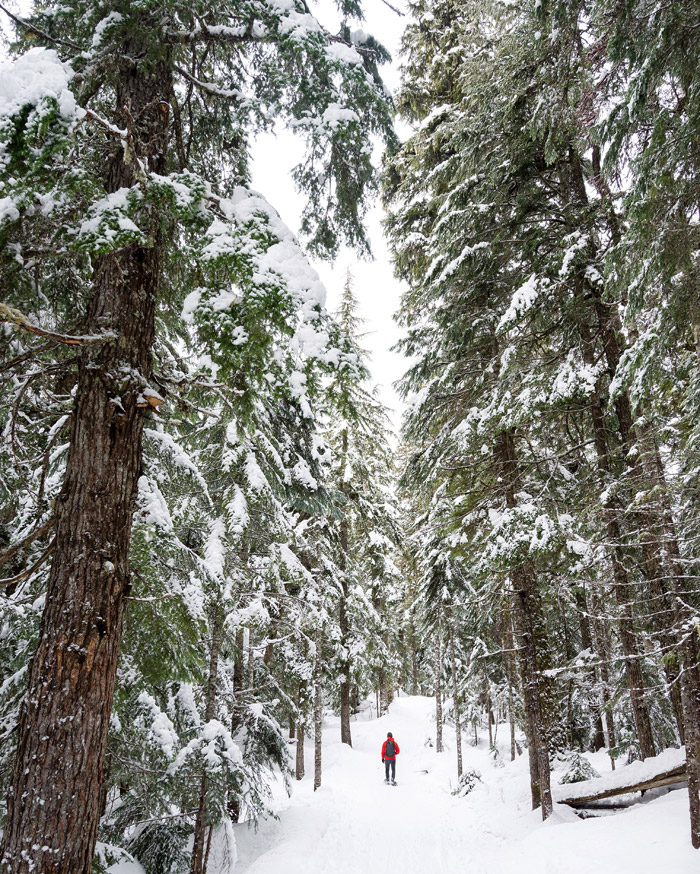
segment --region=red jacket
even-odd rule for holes
[[[386,756],[385,754],[387,741],[385,740],[383,744],[381,753],[382,759],[388,758],[390,760],[395,759],[397,754],[398,755],[400,751],[398,743],[393,738],[395,747],[395,755],[390,757]]]

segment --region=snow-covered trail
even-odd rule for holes
[[[453,734],[446,732],[447,750],[439,756],[425,739],[434,739],[433,702],[429,698],[403,697],[394,701],[389,714],[379,719],[360,718],[352,723],[353,749],[340,744],[337,720],[329,720],[324,727],[324,773],[322,789],[313,793],[313,749],[307,746],[307,777],[295,785],[292,799],[279,798],[278,819],[263,821],[257,833],[242,826],[235,827],[239,859],[235,872],[243,874],[415,874],[429,872],[483,874],[591,874],[689,874],[698,871],[700,856],[689,846],[686,792],[678,791],[613,817],[582,821],[566,808],[561,809],[545,824],[529,809],[526,756],[499,769],[493,766],[483,741],[477,749],[466,742],[463,747],[465,768],[478,768],[484,782],[463,799],[449,793],[456,771]],[[384,785],[380,749],[389,729],[402,749],[397,761],[397,787]]]
[[[433,772],[451,753],[438,756],[424,743],[432,730],[427,718],[431,704],[421,698],[398,698],[392,705],[390,714],[378,720],[352,722],[353,749],[331,740],[324,748],[324,786],[313,794],[311,777],[296,786],[291,805],[281,814],[281,822],[266,822],[257,834],[239,838],[239,870],[252,874],[277,874],[277,861],[287,874],[328,874],[349,874],[399,871],[403,874],[429,870],[463,871],[465,861],[475,859],[475,848],[484,840],[483,823],[476,818],[459,816],[460,800],[450,795],[446,779],[435,780]],[[391,729],[401,749],[397,762],[397,787],[385,785],[380,750],[387,731]],[[340,734],[335,723],[325,731]],[[308,768],[312,770],[312,751],[309,747]],[[476,874],[481,871],[470,863],[469,870]]]

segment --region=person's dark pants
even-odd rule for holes
[[[391,770],[391,779],[395,781],[396,765],[396,759],[391,759],[385,758],[385,769],[386,779],[389,780],[390,778],[390,768]]]

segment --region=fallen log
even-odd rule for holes
[[[554,800],[575,808],[618,795],[644,791],[680,783],[687,779],[685,759],[685,748],[667,750],[658,756],[641,762],[636,762],[607,776],[572,784],[560,785],[554,788]]]

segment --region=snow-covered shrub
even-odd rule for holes
[[[501,753],[497,747],[492,747],[489,753],[490,758],[493,766],[499,768],[504,767],[504,763],[502,759]]]
[[[122,863],[135,866],[138,864],[134,857],[121,848],[98,841],[95,848],[95,854],[92,867],[94,874],[105,874],[114,866],[118,866]]]
[[[452,794],[459,797],[463,797],[469,794],[482,780],[481,773],[475,769],[467,769],[459,779],[457,786],[452,790]]]
[[[583,755],[578,752],[574,752],[563,758],[567,765],[567,769],[560,780],[560,784],[565,784],[576,783],[595,778],[600,777],[600,775]]]

